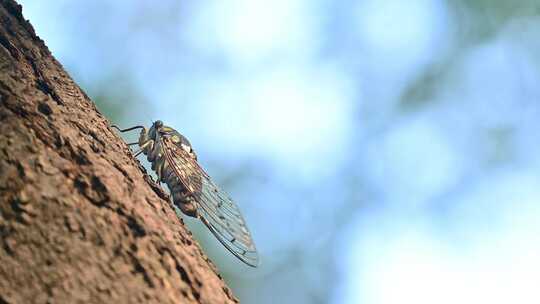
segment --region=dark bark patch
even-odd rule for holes
[[[14,2],[7,2],[5,3],[4,3],[6,10],[14,17],[19,21],[25,22],[22,14],[22,6]]]
[[[43,79],[39,78],[37,79],[36,80],[36,87],[45,94],[48,95],[52,95],[53,91],[52,89]]]
[[[127,221],[128,226],[131,230],[132,231],[134,236],[138,238],[139,237],[143,237],[147,235],[145,228],[140,224],[138,222],[133,216],[127,216],[128,223]]]
[[[54,145],[58,148],[60,148],[65,145],[65,141],[63,137],[60,133],[56,132],[54,134]]]
[[[191,285],[191,281],[185,269],[178,263],[176,263],[176,269],[180,276],[182,280],[188,284],[189,285]]]
[[[44,102],[40,102],[38,105],[38,110],[42,113],[47,116],[51,115],[53,112],[51,108],[48,104]]]
[[[74,181],[74,185],[77,190],[86,197],[94,204],[100,207],[104,207],[110,199],[108,190],[99,177],[95,176],[91,177],[89,182],[84,175],[79,175]]]
[[[19,60],[20,58],[20,56],[18,51],[5,36],[0,34],[0,45],[3,46],[14,59]]]
[[[191,290],[192,293],[194,298],[198,301],[200,298],[200,294],[197,288],[194,288],[192,281],[184,267],[178,263],[175,258],[176,268],[176,269],[180,276],[182,280],[192,287]]]
[[[8,304],[11,302],[7,302],[9,301],[3,297],[5,296],[0,295],[0,304]]]
[[[24,103],[19,100],[13,95],[12,95],[7,96],[3,101],[3,105],[8,109],[15,114],[24,118],[28,117],[28,110],[24,107]]]
[[[66,139],[65,142],[66,146],[69,151],[69,157],[74,160],[75,160],[77,164],[82,165],[90,165],[90,163],[86,150],[79,146],[75,147],[72,146],[71,142]]]
[[[144,280],[149,287],[153,288],[156,286],[155,285],[151,279],[147,271],[143,266],[139,260],[135,257],[132,256],[132,261],[134,268],[134,273],[138,273],[142,275]]]
[[[26,203],[21,203],[21,201],[16,197],[11,200],[11,210],[14,217],[17,221],[24,224],[28,224],[30,223],[33,216],[35,216],[35,212],[32,207],[33,206]]]
[[[36,88],[43,92],[44,94],[48,95],[59,105],[65,105],[65,104],[59,96],[56,91],[46,80],[46,79],[41,71],[42,69],[38,67],[38,64],[31,58],[27,58],[28,61],[34,72],[35,76],[35,82]]]

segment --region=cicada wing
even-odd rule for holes
[[[257,251],[249,231],[241,213],[236,205],[225,192],[215,185],[205,172],[202,181],[203,185],[201,193],[200,206],[199,210],[203,222],[223,245],[236,256],[241,260],[247,264],[254,267],[258,266],[259,262]],[[204,173],[203,169],[199,167],[200,171]]]
[[[208,175],[199,165],[196,160],[187,152],[170,141],[166,138],[163,138],[164,152],[166,158],[173,170],[185,187],[195,199],[198,205],[197,212],[201,220],[218,240],[235,256],[248,265],[255,267],[259,265],[259,259],[257,251],[250,233],[247,227],[244,219],[238,207],[230,197],[214,183]]]
[[[167,162],[172,166],[172,170],[190,194],[194,195],[201,192],[202,188],[202,177],[197,166],[190,161],[191,157],[187,152],[170,141],[166,138],[161,138],[158,142]]]

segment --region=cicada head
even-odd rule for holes
[[[165,128],[162,121],[160,120],[156,120],[149,129],[143,128],[145,127],[142,128],[139,136],[139,141],[138,139],[139,146],[142,146],[150,140],[157,142],[158,137],[162,132],[163,134],[163,128]]]
[[[140,137],[139,139],[139,143],[143,143],[149,140],[154,140],[152,141],[157,142],[158,136],[162,133],[162,129],[164,128],[163,122],[160,120],[156,120],[148,130],[146,133],[146,130],[141,131]]]

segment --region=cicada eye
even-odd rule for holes
[[[161,120],[157,120],[154,124],[154,125],[156,128],[160,128],[163,127],[163,122]]]

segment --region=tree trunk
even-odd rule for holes
[[[121,138],[110,128],[107,120],[52,56],[42,40],[37,37],[31,25],[23,19],[21,7],[12,0],[0,0],[0,277],[0,303],[70,303],[83,302],[106,303],[136,303],[149,302],[172,303],[229,303],[237,301],[172,208],[168,196],[152,183]]]

